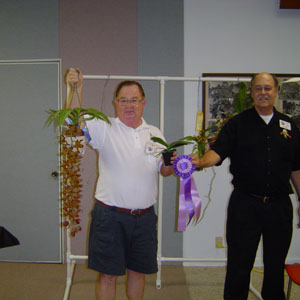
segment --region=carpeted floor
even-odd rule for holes
[[[13,263],[8,263],[2,262],[0,265],[0,300],[50,300],[63,299],[66,283],[66,265],[58,264]],[[162,286],[160,290],[156,289],[156,274],[146,276],[147,281],[144,300],[178,300],[189,299],[188,291],[185,279],[185,275],[182,267],[178,266],[162,266],[161,279]],[[95,300],[95,282],[97,277],[97,273],[88,269],[84,263],[76,265],[70,292],[69,300]],[[127,300],[125,293],[125,276],[118,278],[117,289],[117,300]]]
[[[60,264],[11,263],[0,262],[0,300],[63,300],[66,283],[66,265]],[[147,281],[144,300],[222,300],[223,288],[225,273],[225,268],[221,267],[197,267],[163,266],[161,274],[161,288],[156,290],[156,274],[146,276]],[[86,264],[78,264],[75,269],[69,300],[95,300],[95,281],[97,277],[96,272],[87,269]],[[125,294],[124,276],[119,278],[117,286],[117,296],[116,300],[127,300]],[[252,272],[252,284],[258,290],[260,290],[263,274],[256,272]],[[300,300],[300,287],[293,283],[292,290],[291,300]],[[250,291],[248,300],[258,300]]]
[[[226,271],[225,267],[185,267],[184,271],[188,288],[189,296],[188,300],[223,300],[223,291]],[[256,292],[260,293],[262,285],[263,277],[263,268],[255,268],[251,274],[251,284],[256,291]],[[293,284],[291,292],[290,300],[300,300],[300,286]],[[259,299],[253,292],[249,291],[248,300],[257,300]],[[288,285],[288,277],[286,273],[285,280],[285,293]]]
[[[162,287],[158,290],[156,287],[156,274],[146,276],[146,283],[144,300],[178,300],[189,299],[188,291],[185,280],[185,275],[182,267],[176,266],[163,266],[161,274],[161,281]],[[95,282],[97,277],[97,273],[88,269],[83,265],[77,265],[74,274],[73,283],[70,294],[70,300],[91,299],[95,299]],[[127,300],[125,292],[125,276],[121,276],[118,280],[117,285],[117,300]]]

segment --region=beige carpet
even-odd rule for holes
[[[50,300],[63,299],[66,283],[66,265],[58,264],[13,263],[6,263],[2,262],[0,265],[0,300]],[[162,286],[160,290],[156,290],[156,274],[146,276],[147,281],[144,300],[178,300],[189,299],[183,268],[178,266],[163,266],[161,275],[162,277]],[[95,282],[97,277],[97,273],[88,269],[85,264],[76,264],[69,300],[95,300]],[[118,278],[117,291],[117,300],[127,300],[125,293],[125,286],[124,284],[125,276]]]
[[[223,300],[223,291],[225,276],[225,267],[185,267],[184,271],[188,288],[189,296],[188,300]],[[257,268],[252,271],[251,276],[251,284],[256,291],[260,293],[262,285],[263,277],[263,272],[262,268]],[[300,300],[300,286],[293,284],[292,287],[290,300]],[[249,291],[248,300],[256,300],[258,299],[253,292]],[[286,274],[285,279],[285,293],[288,285],[288,277]]]
[[[8,263],[0,262],[0,300],[63,300],[66,283],[66,265],[58,264],[13,263]],[[219,267],[196,267],[162,266],[161,280],[162,286],[160,290],[156,290],[156,274],[147,276],[147,282],[144,300],[222,300],[223,288],[225,273],[225,268]],[[95,281],[97,276],[96,272],[87,269],[86,264],[78,264],[75,269],[69,300],[95,300]],[[117,296],[116,300],[126,300],[124,283],[125,277],[120,277],[118,281],[117,290]],[[262,273],[252,272],[252,284],[259,292],[263,277]],[[293,283],[292,290],[291,300],[300,300],[300,287]],[[258,300],[250,291],[248,300]],[[288,277],[285,278],[287,283]]]
[[[156,274],[146,276],[146,283],[144,300],[178,300],[189,299],[187,285],[186,285],[184,272],[182,267],[176,266],[162,266],[161,279],[162,287],[158,290],[156,287]],[[73,283],[70,295],[70,300],[95,299],[95,282],[97,277],[97,273],[88,269],[83,265],[77,265],[74,274]],[[125,278],[127,277],[123,276],[118,279],[117,286],[117,300],[127,300],[125,292]]]

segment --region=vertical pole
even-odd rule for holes
[[[67,270],[67,282],[70,282],[71,280],[71,258],[70,260],[71,252],[71,241],[70,228],[68,227],[65,232],[66,232],[66,252]],[[71,94],[72,92],[69,84],[67,84],[67,98],[68,100],[71,96]]]
[[[163,205],[162,201],[163,193],[163,178],[160,174],[159,176],[158,189],[158,247],[157,256],[158,270],[156,284],[157,289],[160,289],[161,285],[161,268],[162,246],[162,217]],[[160,116],[159,120],[160,124],[160,129],[163,134],[164,132],[164,107],[165,85],[165,80],[161,79],[160,82]]]

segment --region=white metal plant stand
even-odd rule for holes
[[[83,78],[89,80],[128,80],[159,81],[160,91],[160,110],[159,115],[160,129],[163,134],[164,130],[164,112],[165,90],[165,83],[168,81],[191,81],[195,82],[208,81],[221,82],[228,81],[241,82],[250,81],[250,78],[230,77],[179,77],[157,76],[129,76],[107,75],[83,75]],[[194,258],[172,257],[162,257],[162,209],[163,183],[163,178],[160,174],[159,179],[158,206],[158,249],[157,253],[158,269],[156,284],[157,289],[161,289],[161,266],[163,261],[194,262],[226,262],[226,258],[222,258],[218,259],[214,258]],[[67,275],[65,292],[63,300],[68,300],[72,282],[73,274],[75,270],[76,260],[85,260],[89,257],[86,255],[72,255],[71,250],[71,240],[69,228],[67,230],[66,258],[67,266]],[[262,300],[260,293],[250,284],[250,289],[258,299]],[[68,96],[70,91],[68,88]]]

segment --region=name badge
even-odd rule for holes
[[[283,120],[279,120],[279,123],[280,127],[284,129],[291,130],[291,126],[290,122],[288,122]]]

